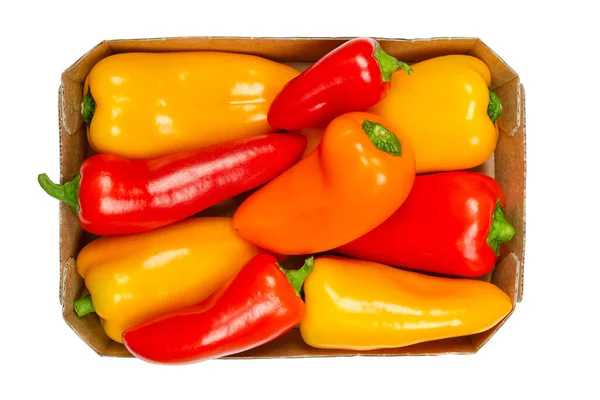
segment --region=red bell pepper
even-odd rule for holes
[[[501,244],[512,239],[515,230],[505,218],[503,207],[505,200],[504,193],[496,180],[483,174],[475,172],[448,172],[417,176],[410,194],[404,203],[390,218],[373,230],[353,241],[336,249],[337,253],[362,259],[410,269],[463,277],[475,277],[484,275],[492,270],[499,255]]]
[[[45,173],[38,176],[38,182],[49,195],[67,203],[78,218],[82,229],[97,235],[131,234],[150,230],[182,220],[227,199],[257,187],[274,178],[299,160],[306,145],[306,138],[300,135],[282,134],[268,134],[219,144],[196,151],[179,153],[148,160],[129,160],[115,155],[97,154],[85,160],[74,180],[63,185],[54,184]]]
[[[287,271],[280,268],[275,258],[265,253],[251,259],[230,282],[215,295],[200,304],[156,317],[128,329],[123,332],[123,343],[134,356],[145,361],[163,364],[184,364],[218,358],[248,350],[268,342],[284,334],[300,323],[305,313],[305,305],[299,295],[304,281],[314,266],[314,258],[309,258],[301,269]]]
[[[376,40],[369,38],[357,38],[348,41],[325,55],[305,71],[288,82],[272,102],[268,112],[268,121],[270,125],[279,129],[292,130],[322,126],[341,114],[356,111],[363,111],[381,101],[388,94],[392,72],[402,67],[409,75],[412,70],[406,63],[401,62],[384,52]]]

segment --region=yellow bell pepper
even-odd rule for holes
[[[77,268],[91,295],[75,302],[75,309],[79,317],[94,310],[100,318],[104,329],[108,336],[118,342],[122,342],[121,336],[124,330],[147,319],[201,302],[231,279],[247,261],[260,252],[258,248],[240,238],[233,230],[230,217],[205,217],[190,219],[145,233],[119,236],[105,236],[91,242],[80,251],[77,260]]]
[[[192,150],[227,141],[272,132],[267,120],[267,112],[271,102],[287,82],[300,73],[294,68],[256,56],[221,52],[171,52],[167,53],[126,53],[109,56],[95,65],[84,82],[82,112],[84,120],[88,125],[88,142],[97,152],[114,154],[129,158],[152,158],[175,152]]]
[[[497,287],[484,281],[436,277],[390,267],[380,264],[335,256],[321,256],[314,261],[314,268],[304,282],[306,313],[300,325],[301,338],[309,345],[317,348],[363,350],[402,347],[422,342],[473,334],[487,330],[503,319],[512,309],[512,303],[508,296]]]
[[[437,172],[472,168],[485,162],[494,152],[498,136],[497,124],[495,122],[502,112],[501,104],[497,96],[488,89],[491,83],[491,72],[484,62],[474,57],[465,55],[450,55],[430,59],[411,65],[412,71],[410,76],[403,72],[393,74],[390,91],[383,100],[368,110],[384,118],[392,131],[401,133],[411,145],[415,153],[417,173]]]

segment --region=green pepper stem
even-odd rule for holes
[[[501,103],[499,98],[496,93],[490,90],[489,93],[489,100],[487,113],[492,122],[494,122],[501,116],[503,111]]]
[[[81,112],[83,119],[87,126],[89,127],[93,118],[95,111],[96,107],[96,103],[91,93],[91,91],[88,87],[88,92],[83,98]]]
[[[377,61],[381,71],[382,77],[382,82],[387,82],[391,81],[392,77],[392,73],[401,68],[409,75],[412,73],[412,68],[407,64],[391,56],[382,50],[379,44],[377,42],[373,56]]]
[[[90,313],[95,312],[95,309],[90,295],[88,295],[74,302],[74,309],[78,317],[80,318]]]
[[[487,239],[488,244],[496,256],[499,256],[501,244],[506,242],[512,239],[515,233],[514,227],[506,220],[503,208],[498,198],[492,218],[492,224]]]
[[[78,215],[79,207],[78,195],[79,191],[79,185],[81,177],[78,173],[73,180],[63,185],[59,185],[51,181],[47,175],[45,173],[38,175],[38,181],[43,190],[48,194],[53,197],[68,204],[74,214]]]
[[[314,268],[314,257],[311,256],[305,260],[304,265],[300,269],[296,270],[287,270],[280,267],[280,269],[286,276],[288,280],[296,292],[297,296],[301,297],[302,291],[302,287],[305,280]]]
[[[402,156],[402,144],[396,135],[381,124],[368,120],[364,120],[362,126],[363,131],[365,132],[373,144],[379,149],[393,156]]]

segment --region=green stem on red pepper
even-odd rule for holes
[[[66,203],[71,209],[75,215],[77,215],[80,207],[78,199],[79,187],[81,177],[78,173],[73,180],[62,185],[57,184],[51,181],[47,174],[43,173],[43,174],[38,175],[38,181],[40,185],[46,193],[55,198]]]
[[[490,90],[489,93],[489,101],[487,113],[492,122],[494,122],[501,116],[503,111],[501,103],[499,98],[496,93]]]
[[[409,75],[412,73],[412,68],[407,64],[396,59],[385,52],[381,48],[379,44],[377,44],[373,55],[377,60],[380,67],[383,82],[390,82],[392,78],[392,73],[401,68]]]
[[[503,207],[498,199],[497,204],[492,219],[492,224],[487,239],[487,243],[494,252],[497,257],[500,253],[500,248],[501,244],[511,240],[515,233],[514,227],[506,220]]]

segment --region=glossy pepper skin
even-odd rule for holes
[[[394,73],[388,95],[380,102],[367,110],[379,115],[389,123],[390,128],[405,135],[414,150],[417,166],[417,173],[437,172],[468,169],[484,163],[494,152],[498,136],[496,121],[503,111],[498,97],[488,89],[491,83],[491,72],[484,62],[472,56],[462,55],[451,55],[429,59],[412,65],[413,72],[409,78],[402,73]]]
[[[84,120],[88,125],[88,141],[96,152],[118,155],[129,159],[154,158],[168,154],[197,149],[232,140],[273,132],[267,121],[267,113],[272,100],[288,81],[300,73],[294,68],[256,56],[222,52],[169,52],[165,53],[126,53],[113,55],[103,59],[94,66],[84,82],[82,113]]]
[[[337,253],[365,260],[417,270],[462,277],[476,277],[484,275],[492,270],[500,253],[501,244],[513,238],[515,230],[504,216],[505,197],[501,187],[493,178],[477,172],[447,172],[417,176],[410,194],[401,207],[387,220],[371,231],[357,239],[335,250]]]
[[[244,138],[198,150],[173,154],[149,160],[130,160],[117,156],[106,154],[95,155],[85,160],[80,167],[80,172],[73,181],[61,186],[52,183],[44,173],[38,177],[39,183],[52,196],[66,202],[77,216],[81,227],[88,232],[98,235],[131,234],[152,230],[184,219],[227,199],[257,187],[276,177],[299,159],[306,145],[306,138],[300,135],[282,134],[267,134],[248,138]]]
[[[299,293],[304,278],[312,267],[312,261],[296,272],[281,270],[276,259],[269,255],[261,254],[250,260],[233,279],[229,285],[204,303],[168,313],[141,323],[125,331],[123,337],[123,343],[134,356],[149,362],[165,364],[178,364],[199,362],[234,354],[253,348],[277,338],[299,324],[304,315],[305,307]]]
[[[375,115],[366,113],[349,113],[337,118],[329,124],[317,149],[248,197],[239,207],[233,217],[234,228],[243,237],[260,247],[278,254],[309,254],[333,249],[357,238],[371,230],[391,216],[407,197],[413,184],[415,173],[415,163],[412,151],[401,138],[385,128],[385,122]]]
[[[306,279],[304,286],[306,313],[300,325],[300,330],[303,340],[312,347],[330,349],[344,349],[360,351],[387,348],[397,348],[428,341],[468,335],[484,331],[499,323],[512,309],[511,299],[495,285],[480,280],[442,278],[394,268],[381,264],[333,256],[317,257],[312,273]]]
[[[268,120],[271,125],[280,129],[291,130],[314,127],[327,123],[336,117],[348,112],[363,111],[377,103],[385,97],[389,89],[392,72],[401,68],[404,74],[411,74],[411,68],[406,64],[397,60],[384,52],[376,40],[369,38],[356,38],[346,42],[324,56],[306,70],[289,82],[275,98],[269,109]]]
[[[261,251],[236,235],[231,226],[231,219],[223,217],[189,218],[178,223],[144,233],[120,236],[105,236],[91,242],[80,251],[77,260],[77,269],[92,297],[78,300],[75,305],[76,311],[92,300],[94,310],[100,318],[105,331],[111,339],[121,343],[123,330],[150,318],[202,302],[234,276],[245,263]]]

